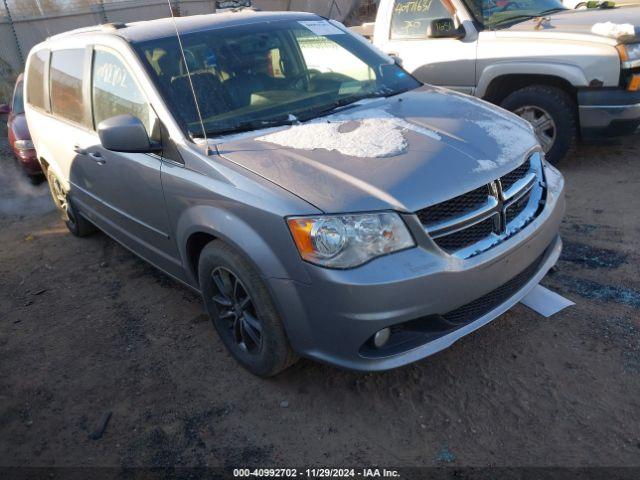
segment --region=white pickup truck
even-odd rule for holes
[[[373,32],[373,43],[383,51],[402,60],[403,66],[422,82],[450,88],[479,97],[508,109],[528,120],[534,128],[549,161],[556,163],[566,155],[576,139],[621,135],[635,132],[640,121],[640,7],[600,9],[568,10],[557,0],[381,0]]]

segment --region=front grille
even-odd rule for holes
[[[447,252],[450,253],[466,248],[478,242],[487,237],[494,232],[495,224],[494,217],[489,217],[489,218],[469,227],[448,235],[438,238],[434,240],[438,246]]]
[[[532,263],[532,264],[519,274],[501,286],[474,301],[460,307],[441,316],[448,321],[455,324],[462,325],[469,323],[483,316],[503,303],[516,293],[533,278],[538,271],[545,257],[546,251]]]
[[[509,190],[516,182],[524,177],[531,169],[531,160],[527,159],[522,165],[500,178],[501,183],[503,191]]]
[[[421,210],[416,213],[423,224],[432,224],[460,216],[477,209],[481,207],[487,203],[490,192],[488,186],[486,185],[449,200]]]
[[[528,205],[528,203],[531,197],[531,191],[528,191],[523,197],[509,205],[506,210],[506,222],[508,223],[512,222],[515,218],[523,212]]]
[[[483,252],[500,243],[523,228],[534,219],[540,210],[538,206],[544,197],[544,186],[542,182],[542,155],[535,151],[519,166],[510,172],[492,182],[446,201],[423,209],[416,213],[425,229],[437,245],[447,253],[463,258],[468,258]],[[520,217],[527,221],[509,224],[525,212],[531,213]],[[531,174],[535,175],[536,181],[529,181],[533,178]],[[527,182],[517,182],[527,177]]]

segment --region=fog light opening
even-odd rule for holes
[[[374,346],[377,348],[383,347],[390,339],[391,331],[389,328],[384,328],[374,334],[373,339]]]

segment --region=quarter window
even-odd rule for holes
[[[51,109],[53,114],[79,124],[84,124],[84,111],[82,90],[85,49],[56,50],[52,53],[50,73],[51,95]]]
[[[29,104],[35,107],[46,109],[45,92],[44,86],[45,70],[46,61],[49,55],[49,50],[41,50],[34,53],[29,60],[28,72],[27,95],[27,100]]]
[[[441,0],[395,0],[391,26],[391,39],[422,39],[427,38],[427,28],[432,20],[444,18],[452,18],[449,11]]]
[[[152,133],[153,123],[151,118],[155,118],[150,108],[129,71],[118,57],[106,51],[96,50],[94,55],[93,70],[93,84],[92,89],[94,124],[96,128],[100,122],[112,117],[125,114],[133,115],[141,120],[150,134]]]
[[[20,114],[24,113],[23,90],[23,81],[17,83],[15,88],[12,107],[12,113],[16,114]]]

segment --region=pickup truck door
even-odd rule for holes
[[[397,56],[403,61],[403,67],[422,82],[446,87],[466,93],[471,94],[475,87],[475,76],[478,35],[471,21],[463,21],[466,33],[463,38],[429,38],[428,28],[432,20],[448,18],[452,19],[450,3],[445,0],[389,0],[381,3],[376,22],[374,37],[374,43],[387,54]]]

